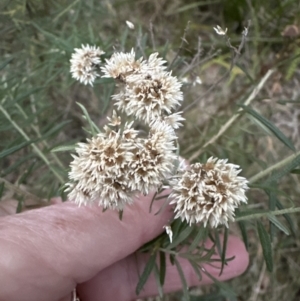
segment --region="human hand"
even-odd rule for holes
[[[141,246],[161,233],[164,227],[172,217],[172,212],[167,210],[157,215],[149,214],[149,207],[152,196],[142,197],[131,206],[126,207],[122,221],[120,221],[117,213],[113,211],[102,212],[102,208],[97,206],[91,207],[85,206],[79,207],[71,202],[61,203],[58,199],[55,205],[25,212],[17,215],[8,215],[0,217],[0,281],[1,285],[0,294],[0,301],[71,301],[71,292],[77,285],[77,291],[81,301],[113,300],[126,301],[136,299],[135,288],[139,278],[137,273],[142,271],[149,255],[135,252]],[[219,277],[220,270],[204,264],[206,270],[218,280],[223,281],[237,276],[243,273],[248,265],[248,254],[242,241],[236,237],[230,235],[227,248],[227,257],[235,257],[224,269],[223,274]],[[176,267],[168,263],[164,291],[169,292],[181,289],[181,282]],[[189,286],[204,285],[213,282],[204,275],[200,283],[187,260],[179,259]],[[157,294],[157,289],[155,279],[150,277],[139,297],[151,296]],[[15,208],[12,202],[2,202],[2,215],[14,212]],[[154,201],[152,212],[156,212],[162,204]]]

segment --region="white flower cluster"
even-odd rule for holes
[[[150,190],[157,189],[162,183],[167,178],[172,174],[176,157],[173,152],[175,150],[174,141],[176,138],[174,131],[170,126],[164,123],[154,124],[149,133],[148,138],[138,138],[138,131],[132,128],[132,122],[128,124],[126,123],[122,131],[114,128],[122,120],[114,113],[112,118],[109,118],[111,127],[104,126],[105,133],[101,133],[84,143],[79,143],[76,149],[77,156],[73,155],[74,159],[70,166],[69,178],[71,182],[67,184],[69,193],[69,198],[80,204],[84,204],[96,202],[104,208],[123,210],[124,206],[133,202],[133,198],[139,191],[144,194],[148,194]]]
[[[82,48],[75,49],[75,53],[73,53],[70,61],[71,65],[70,72],[71,70],[72,77],[78,80],[86,85],[87,84],[93,85],[93,83],[99,75],[97,71],[97,67],[99,66],[100,62],[100,55],[105,53],[98,47],[86,45],[86,46],[82,45]]]
[[[176,77],[172,76],[170,72],[165,71],[165,61],[158,57],[158,53],[151,54],[148,60],[139,59],[135,60],[135,53],[133,50],[129,53],[114,53],[112,56],[101,69],[105,77],[111,77],[119,80],[119,85],[120,89],[119,93],[114,95],[113,98],[118,109],[124,112],[129,116],[133,116],[149,124],[158,119],[166,122],[176,129],[182,124],[180,122],[184,120],[179,113],[171,113],[181,105],[183,98],[181,90],[181,84]]]
[[[245,192],[248,188],[247,184],[248,182],[244,177],[238,176],[240,172],[239,166],[233,164],[227,163],[227,160],[221,160],[211,157],[205,164],[197,163],[191,165],[189,170],[187,170],[181,175],[173,181],[173,190],[170,195],[171,203],[175,205],[176,218],[180,218],[187,221],[189,224],[201,222],[206,226],[208,222],[212,227],[216,227],[220,224],[225,224],[228,228],[228,220],[234,220],[234,210],[239,206],[241,202],[247,203]]]
[[[179,112],[175,112],[180,106],[183,100],[181,89],[181,84],[176,77],[166,70],[165,62],[157,53],[151,54],[147,60],[142,58],[136,59],[134,50],[129,53],[116,52],[100,66],[100,57],[104,52],[98,48],[87,45],[75,50],[71,60],[71,72],[73,77],[86,84],[92,84],[101,69],[102,77],[109,77],[115,79],[119,89],[118,93],[112,96],[118,110],[141,121],[145,122],[149,129],[148,133],[142,135],[134,127],[134,122],[124,123],[115,111],[108,119],[109,123],[104,127],[104,131],[86,142],[78,144],[69,175],[70,181],[67,185],[69,193],[69,198],[80,204],[95,202],[107,209],[123,210],[125,205],[133,203],[133,198],[139,193],[147,194],[152,190],[157,190],[166,185],[174,190],[170,195],[170,203],[173,207],[176,214],[175,218],[180,218],[190,224],[199,222],[216,227],[221,224],[228,226],[228,221],[234,219],[234,212],[240,203],[248,201],[244,193],[248,188],[246,179],[237,175],[240,171],[238,166],[216,158],[210,158],[205,164],[195,163],[188,169],[175,166],[179,159],[175,153],[175,142],[177,138],[174,130],[178,129],[184,119]],[[176,169],[181,170],[176,175]]]

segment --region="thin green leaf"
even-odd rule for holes
[[[159,254],[160,262],[159,277],[160,283],[163,287],[164,284],[166,272],[166,254],[164,252],[160,252]]]
[[[81,104],[77,102],[78,105],[81,109],[83,111],[84,117],[88,122],[90,127],[91,134],[94,136],[98,133],[100,132],[99,128],[97,127],[91,119],[88,112],[87,111],[85,107]]]
[[[5,150],[0,153],[0,158],[2,158],[12,154],[17,151],[32,143],[32,141],[26,141],[24,142],[23,142],[10,148]]]
[[[264,257],[268,271],[271,272],[273,271],[273,265],[272,248],[270,239],[269,235],[260,221],[257,221],[257,228],[263,252]]]
[[[192,260],[189,260],[190,263],[195,272],[195,273],[197,276],[199,281],[203,280],[202,279],[202,275],[200,270],[197,264],[197,263]]]
[[[155,264],[154,268],[153,272],[154,270],[154,276],[156,281],[159,297],[162,298],[163,296],[163,286],[160,281],[160,277],[161,273],[159,269],[158,268],[157,264]]]
[[[119,220],[122,221],[123,215],[123,210],[120,210],[119,213]]]
[[[156,255],[156,253],[153,253],[150,257],[147,263],[141,276],[140,277],[139,281],[136,288],[136,294],[139,295],[139,294],[143,288],[151,273],[155,265]]]
[[[236,66],[241,69],[250,81],[251,84],[255,84],[255,81],[254,80],[249,73],[247,69],[248,68],[246,68],[239,63],[237,61]]]
[[[197,235],[195,237],[188,250],[188,252],[192,252],[199,244],[202,241],[207,237],[207,233],[208,231],[207,227],[205,227],[204,228],[203,223],[198,229]]]
[[[5,184],[6,183],[2,182],[0,184],[0,200],[1,200],[3,193]]]
[[[246,223],[245,221],[241,221],[239,222],[238,223],[239,227],[242,235],[243,241],[245,245],[247,251],[248,251],[249,245],[248,237],[246,227]]]
[[[18,204],[16,209],[16,213],[18,213],[22,212],[23,206],[23,202],[24,201],[20,200],[19,199]]]
[[[293,144],[288,137],[287,137],[272,123],[264,117],[248,106],[247,106],[240,104],[239,106],[243,108],[245,112],[246,112],[252,116],[260,122],[266,127],[282,142],[289,148],[294,151],[295,151],[295,148]]]
[[[227,249],[228,235],[229,235],[228,233],[228,229],[229,228],[225,227],[223,239],[223,243],[221,257],[221,268],[219,276],[221,276],[223,272],[224,267],[226,263],[226,253]]]
[[[296,236],[296,231],[293,220],[291,219],[290,215],[286,214],[283,214],[283,216],[286,220],[286,221],[288,224],[290,229],[294,236]],[[279,210],[281,210],[285,209],[285,208],[277,198],[277,200],[276,205]]]
[[[219,289],[223,291],[223,295],[230,299],[234,301],[237,300],[236,293],[232,290],[230,286],[224,282],[221,282],[219,281],[204,269],[203,268],[203,273],[207,275],[218,287]]]
[[[280,222],[277,218],[277,217],[271,214],[268,214],[267,216],[271,223],[275,226],[280,230],[286,234],[286,235],[290,235],[289,230],[281,223]]]
[[[295,174],[300,174],[300,169],[293,169],[293,171],[292,169],[290,173]]]
[[[180,244],[182,242],[187,239],[192,232],[194,228],[190,226],[187,226],[183,231],[179,232],[179,234],[178,236],[174,238],[173,242],[166,247],[166,249],[170,250],[170,249],[174,248]]]
[[[274,211],[276,208],[276,194],[272,191],[267,191],[267,192],[269,196],[269,209],[270,211]],[[273,222],[269,219],[270,221],[270,225],[269,223],[270,229],[270,236],[271,242],[272,242],[275,235],[275,230],[276,226],[275,226],[274,222]],[[271,185],[276,187],[277,186],[278,186],[276,182],[272,182]],[[275,219],[277,220],[276,217]]]
[[[76,147],[76,145],[72,144],[74,145],[67,145],[54,147],[51,151],[52,152],[57,152],[74,151]]]
[[[170,254],[169,259],[171,264],[174,265],[175,263],[175,255],[174,254]]]
[[[183,271],[179,262],[175,257],[174,259],[176,267],[178,271],[178,273],[180,277],[182,285],[182,290],[184,298],[185,301],[189,301],[190,300],[190,296],[189,295],[187,282],[184,275]]]
[[[60,130],[67,124],[71,122],[70,120],[65,120],[67,121],[64,121],[50,128],[47,132],[42,134],[42,137],[38,140],[43,140],[54,134]]]
[[[218,252],[218,253],[221,257],[222,251],[221,243],[220,239],[220,235],[219,230],[215,228],[214,231],[214,239],[212,240],[215,244],[217,248]]]
[[[17,96],[11,103],[12,104],[18,103],[19,102],[24,99],[25,99],[29,96],[35,93],[44,89],[46,87],[37,87],[39,88],[35,88],[31,89],[25,93]]]
[[[284,168],[277,171],[272,174],[264,183],[265,184],[269,184],[273,182],[275,182],[282,178],[284,176],[290,173],[290,171],[294,169],[298,166],[300,165],[300,155],[299,155],[295,157],[291,162],[284,166]]]

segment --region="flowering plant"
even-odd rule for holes
[[[246,179],[238,175],[241,171],[237,165],[228,163],[226,159],[210,158],[204,163],[194,163],[189,166],[179,156],[179,147],[175,131],[182,126],[184,119],[179,109],[183,99],[180,80],[167,70],[166,61],[158,56],[158,53],[151,53],[148,59],[142,57],[137,59],[134,49],[130,53],[116,52],[102,63],[100,57],[105,52],[96,46],[82,45],[82,49],[75,49],[71,59],[71,72],[73,77],[83,83],[92,85],[97,77],[106,77],[115,79],[117,91],[112,97],[116,109],[108,119],[108,123],[102,130],[98,129],[87,142],[77,144],[70,167],[69,180],[67,184],[68,197],[80,205],[86,205],[90,203],[98,203],[104,210],[109,209],[126,212],[126,206],[139,201],[136,197],[141,193],[145,195],[154,192],[153,201],[158,200],[160,195],[167,191],[167,205],[175,212],[174,220],[165,226],[167,239],[160,240],[160,243],[148,244],[144,249],[156,253],[153,247],[165,256],[164,249],[179,250],[179,246],[185,241],[196,239],[196,243],[200,242],[198,233],[224,225],[228,227],[228,222],[234,220],[235,209],[242,203],[248,202],[245,193],[248,188]],[[142,288],[148,271],[146,268],[137,287],[137,294]],[[190,260],[198,269],[199,265],[190,252]],[[203,242],[208,232],[200,238]],[[142,126],[144,130],[138,130],[137,126]],[[214,261],[210,256],[206,261]],[[182,233],[187,233],[183,240]]]

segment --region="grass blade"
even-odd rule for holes
[[[239,221],[241,222],[238,222],[239,227],[241,232],[244,244],[245,244],[246,250],[248,250],[249,246],[248,236],[247,234],[246,223],[243,221]]]
[[[286,220],[287,224],[288,224],[291,231],[294,237],[295,236],[296,238],[296,231],[294,223],[290,216],[287,214],[283,214],[283,216]],[[276,207],[280,210],[286,209],[285,208],[277,198]]]
[[[294,151],[296,151],[296,150],[293,144],[288,137],[287,137],[272,123],[264,117],[254,110],[248,106],[246,106],[242,104],[238,105],[243,108],[243,110],[252,116],[256,119],[262,124],[266,127],[283,143],[289,148]]]
[[[12,154],[17,151],[28,145],[32,143],[32,141],[27,141],[23,142],[10,148],[5,150],[0,153],[0,158],[2,158]]]
[[[262,246],[263,252],[264,257],[268,271],[271,272],[273,271],[273,263],[272,250],[271,241],[269,235],[260,221],[257,221],[257,228],[259,236],[260,241]]]
[[[287,235],[290,235],[290,233],[288,229],[281,223],[280,222],[276,217],[277,216],[271,215],[273,214],[268,214],[267,216],[272,225],[273,225],[279,229],[280,230]]]
[[[153,253],[150,257],[147,263],[141,276],[140,277],[139,281],[136,288],[136,294],[139,295],[139,294],[143,288],[151,273],[155,265],[156,255],[156,253]]]
[[[201,241],[203,241],[207,236],[207,230],[208,232],[207,228],[202,225],[199,229],[198,232],[190,246],[188,250],[188,252],[190,252],[194,251],[195,247],[196,249],[197,247]]]
[[[160,262],[159,277],[160,283],[163,287],[164,283],[166,274],[166,254],[164,252],[160,252],[159,256],[160,258]]]
[[[221,268],[219,276],[221,276],[223,272],[224,267],[226,263],[226,253],[227,249],[228,235],[228,229],[229,228],[225,227],[223,241],[222,251],[221,255],[221,259],[222,265],[221,263]]]
[[[174,238],[173,242],[169,245],[168,245],[166,249],[170,250],[170,249],[174,248],[186,239],[187,239],[194,229],[193,227],[189,226],[187,226],[184,230],[180,232],[178,236]]]
[[[78,105],[81,109],[83,111],[84,117],[88,122],[90,127],[90,129],[92,136],[95,136],[98,132],[99,134],[100,130],[91,119],[89,114],[86,109],[83,105],[77,102]]]
[[[183,271],[179,262],[175,257],[174,259],[176,267],[182,283],[182,290],[184,298],[185,301],[189,301],[190,299],[189,293],[188,291],[188,287]]]

